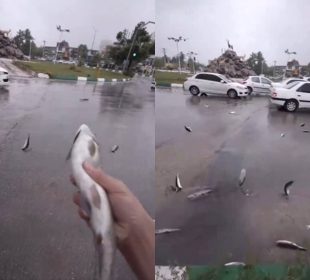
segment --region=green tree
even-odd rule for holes
[[[249,66],[258,74],[265,74],[269,72],[269,68],[265,61],[265,60],[262,53],[260,51],[256,53],[253,52],[250,56],[248,60],[246,61]]]
[[[30,51],[30,42],[32,48],[35,48],[35,44],[33,41],[34,39],[32,35],[31,36],[31,31],[27,28],[28,29],[18,31],[16,36],[13,39],[14,42],[17,46],[23,53],[25,55],[29,55]]]
[[[84,64],[87,59],[88,50],[87,45],[83,44],[80,44],[78,47],[79,65],[80,65]]]
[[[105,59],[111,59],[118,65],[122,65],[127,58],[129,51],[132,45],[132,49],[129,58],[129,67],[134,59],[134,64],[140,62],[144,60],[150,56],[155,54],[155,43],[151,40],[151,36],[147,31],[145,25],[144,27],[145,22],[139,22],[132,33],[133,34],[128,39],[128,30],[126,29],[117,33],[116,36],[116,41],[113,46],[110,46],[107,51],[107,55],[105,55]],[[135,53],[135,56],[132,54]]]

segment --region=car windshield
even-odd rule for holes
[[[293,88],[295,86],[301,82],[302,81],[296,81],[294,82],[293,82],[287,85],[286,88],[289,89]]]
[[[233,82],[231,80],[222,75],[218,75],[221,79],[228,83]]]

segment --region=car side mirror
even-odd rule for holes
[[[222,83],[227,83],[223,80],[219,81]]]

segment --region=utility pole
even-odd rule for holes
[[[31,52],[32,44],[33,40],[30,40],[29,54],[29,58],[31,61]]]
[[[275,76],[275,72],[276,64],[276,60],[274,60],[274,64],[273,73],[274,78]]]
[[[43,46],[42,57],[44,57],[45,53],[44,54],[45,50],[45,45],[46,41],[44,39],[43,41]]]
[[[194,57],[198,55],[198,54],[192,51],[187,54],[192,61],[193,73],[195,74],[196,73],[195,66],[196,57]],[[193,58],[191,57],[194,56]]]
[[[54,65],[56,62],[59,49],[60,41],[61,43],[62,33],[65,32],[70,32],[70,30],[68,29],[62,29],[60,25],[59,25],[55,27],[57,28],[57,29],[60,33],[59,39],[59,43],[57,43],[56,48],[56,52],[54,61]]]
[[[161,49],[163,50],[164,58],[164,64],[168,63],[167,62],[166,53],[166,49],[165,48]]]
[[[127,57],[125,61],[124,60],[123,68],[123,72],[126,72],[128,70],[129,64],[129,60],[134,44],[136,40],[136,39],[139,29],[145,27],[146,25],[152,23],[150,24],[154,24],[156,23],[152,21],[148,21],[148,22],[141,24],[141,26],[138,26],[134,32],[133,38]]]
[[[172,37],[168,37],[168,40],[172,40],[176,43],[177,51],[178,60],[179,68],[179,74],[181,74],[181,64],[180,60],[179,45],[178,45],[180,41],[184,41],[189,40],[184,38],[181,36],[177,37],[179,38]]]
[[[90,55],[92,56],[92,53],[95,40],[97,31],[93,26],[94,34],[93,39],[90,51]],[[87,56],[87,61],[89,64],[89,56]]]

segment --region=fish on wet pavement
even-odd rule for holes
[[[294,182],[295,181],[290,180],[292,181],[287,182],[284,186],[284,192],[285,196],[289,196],[290,190],[290,188]]]
[[[181,230],[178,228],[162,228],[164,229],[159,229],[155,230],[155,235],[164,234],[176,232]]]
[[[24,151],[27,151],[29,149],[30,145],[30,134],[28,134],[28,135],[22,148],[20,148]]]
[[[307,251],[307,249],[306,248],[299,245],[293,242],[286,240],[277,240],[276,243],[277,246],[285,248],[298,250]]]
[[[112,153],[114,153],[119,149],[119,145],[114,145],[111,150]]]

